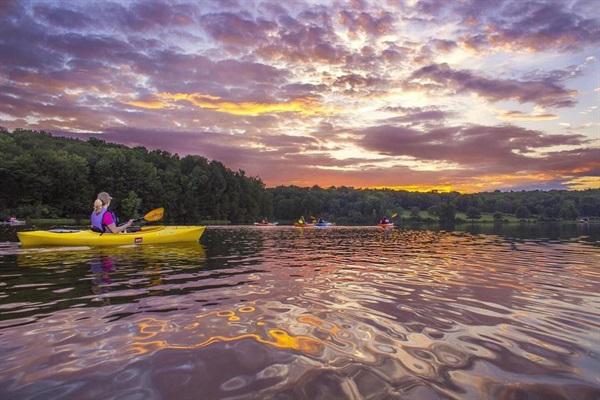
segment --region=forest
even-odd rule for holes
[[[247,176],[243,170],[233,171],[218,161],[192,155],[182,157],[165,151],[120,145],[93,138],[85,140],[53,136],[47,132],[16,129],[11,132],[0,126],[0,219],[13,214],[20,219],[40,219],[69,218],[84,221],[89,217],[96,194],[101,191],[108,191],[114,198],[111,208],[123,219],[139,217],[153,208],[165,207],[165,223],[221,223],[248,224],[265,217],[285,223],[296,220],[301,216],[323,218],[340,224],[374,224],[384,215],[398,214],[403,218],[455,222],[460,214],[464,219],[476,221],[486,214],[501,222],[508,215],[520,220],[538,221],[592,219],[600,218],[600,189],[503,192],[499,191],[468,194],[453,192],[415,192],[374,189],[357,189],[343,186],[330,188],[286,186],[267,188],[259,177]]]

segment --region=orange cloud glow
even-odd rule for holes
[[[251,116],[265,114],[288,113],[295,113],[306,116],[321,115],[328,113],[328,108],[320,104],[316,99],[308,97],[298,98],[284,102],[278,103],[242,102],[221,101],[220,97],[196,93],[189,94],[181,93],[158,93],[153,100],[138,100],[124,101],[124,103],[141,108],[150,109],[169,109],[176,108],[175,102],[186,101],[198,108],[207,109],[211,109],[220,112],[236,115],[246,115]]]
[[[524,113],[520,111],[510,110],[493,110],[498,116],[497,118],[501,120],[515,120],[532,121],[553,120],[558,119],[558,116],[553,114],[533,114],[529,115]]]

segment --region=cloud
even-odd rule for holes
[[[297,63],[301,65],[313,62],[320,62],[333,65],[337,64],[342,65],[350,54],[348,50],[345,46],[338,44],[338,40],[335,34],[326,27],[320,26],[313,23],[301,24],[296,21],[287,20],[288,24],[279,26],[279,30],[268,39],[263,42],[259,42],[261,45],[256,48],[254,55],[262,59],[275,60],[286,63]]]
[[[551,120],[558,119],[558,116],[554,114],[543,114],[539,113],[533,114],[526,114],[523,112],[515,110],[492,110],[498,115],[498,119],[503,120],[513,120],[530,121]]]
[[[233,13],[214,13],[210,14],[206,14],[200,17],[199,22],[204,29],[213,39],[228,45],[243,46],[256,46],[256,41],[268,36],[272,32],[276,31],[277,26],[274,22],[261,19],[254,21]]]
[[[569,189],[574,190],[584,190],[592,188],[593,189],[600,189],[600,176],[590,176],[586,177],[577,177],[573,179],[566,181],[565,184]]]
[[[598,123],[591,91],[598,91],[596,51],[599,43],[597,4],[592,1],[566,0],[515,1],[359,0],[339,2],[304,0],[143,1],[133,0],[51,2],[0,0],[0,124],[9,128],[29,128],[69,135],[95,135],[113,142],[151,147],[182,154],[199,154],[260,177],[269,185],[292,183],[369,187],[482,189],[526,186],[555,187],[572,182],[583,182],[597,170],[591,150]],[[500,120],[514,124],[493,126]]]
[[[515,100],[521,103],[531,102],[540,106],[555,107],[573,107],[576,103],[574,99],[578,91],[566,89],[554,82],[544,81],[525,81],[492,79],[480,76],[469,70],[454,70],[449,65],[445,64],[433,64],[422,68],[413,72],[407,82],[406,87],[410,89],[463,93],[474,93],[493,102],[504,100]]]
[[[508,48],[516,48],[531,51],[538,51],[551,48],[566,51],[574,51],[586,47],[597,46],[600,42],[600,26],[598,22],[597,3],[594,12],[593,2],[587,2],[590,9],[586,9],[585,2],[575,2],[571,8],[566,2],[512,2],[507,4],[499,18],[493,21],[489,28],[488,39],[490,44],[495,47]]]
[[[346,27],[351,36],[356,36],[361,33],[364,33],[370,36],[374,36],[378,37],[387,33],[392,29],[395,18],[390,13],[386,12],[380,13],[377,17],[367,12],[359,12],[357,13],[353,10],[342,10],[339,14],[339,22]]]
[[[585,0],[577,1],[530,1],[526,2],[509,0],[485,1],[469,0],[457,2],[441,2],[433,0],[422,0],[417,3],[417,10],[422,14],[434,16],[439,19],[450,14],[460,19],[461,24],[467,27],[461,37],[463,45],[477,51],[538,52],[549,51],[574,52],[597,47],[600,42],[600,26],[597,2]]]
[[[390,124],[405,123],[419,124],[432,123],[437,126],[453,115],[453,113],[436,109],[425,108],[425,109],[402,107],[395,107],[389,106],[383,108],[383,110],[401,114],[403,115],[387,119],[386,123]]]
[[[578,134],[560,135],[546,135],[540,132],[513,126],[492,127],[488,126],[453,127],[434,129],[424,132],[409,128],[385,125],[364,129],[363,137],[359,144],[366,150],[377,152],[384,155],[411,157],[416,160],[445,162],[461,169],[475,169],[487,173],[514,173],[518,171],[536,172],[548,169],[548,165],[562,157],[566,157],[573,153],[565,152],[553,154],[543,154],[543,150],[555,146],[580,146],[588,143],[586,137]],[[581,160],[571,160],[573,170],[580,168],[590,171],[589,164]],[[580,151],[588,154],[586,150]]]
[[[324,114],[328,111],[324,106],[320,105],[316,99],[308,97],[306,98],[298,98],[287,101],[275,103],[243,102],[222,101],[220,97],[196,93],[189,94],[181,93],[159,93],[149,100],[137,100],[123,101],[127,104],[146,109],[177,108],[179,103],[184,102],[189,103],[198,108],[203,108],[236,115],[253,115],[266,114],[289,113],[296,113],[302,115],[317,115]]]

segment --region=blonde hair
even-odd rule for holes
[[[102,210],[103,203],[102,200],[98,199],[97,198],[94,202],[94,212],[98,215]]]

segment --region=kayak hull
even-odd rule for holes
[[[278,222],[270,223],[264,223],[254,222],[255,227],[256,226],[267,227],[271,227],[278,226]]]
[[[381,224],[382,223],[378,224],[378,226],[385,229],[385,228],[389,228],[394,227],[394,223],[385,223]]]
[[[108,233],[101,234],[90,230],[66,230],[44,231],[25,231],[17,233],[22,246],[30,247],[51,246],[115,246],[135,244],[151,244],[168,243],[191,242],[198,241],[206,228],[205,226],[152,226],[150,227],[144,227],[139,231],[135,232],[114,234]]]

